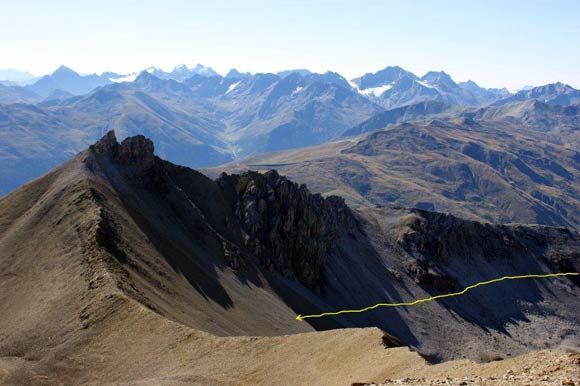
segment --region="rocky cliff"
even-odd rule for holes
[[[287,277],[296,278],[311,288],[317,286],[320,282],[328,255],[334,251],[334,247],[346,230],[356,226],[356,221],[343,199],[335,196],[324,198],[318,194],[311,194],[305,185],[299,185],[281,176],[275,171],[270,171],[264,174],[249,172],[239,175],[223,175],[216,181],[227,197],[231,197],[232,210],[243,231],[244,246],[255,256],[259,258],[261,262],[268,270],[280,272]]]
[[[580,240],[580,234],[565,228],[523,225],[519,224],[503,225],[477,222],[458,218],[452,215],[413,209],[410,216],[401,224],[402,230],[396,241],[397,247],[415,259],[408,267],[408,272],[420,285],[431,285],[440,290],[450,290],[457,287],[455,278],[434,273],[430,267],[448,265],[453,260],[468,264],[475,261],[485,261],[493,264],[494,261],[509,261],[518,258],[544,262],[555,270],[561,272],[580,272],[580,255],[576,248]],[[578,278],[571,278],[578,284]]]
[[[127,166],[123,174],[124,179],[149,191],[154,191],[163,196],[177,207],[183,206],[183,202],[174,202],[181,199],[190,202],[210,228],[222,238],[225,258],[233,268],[238,269],[244,265],[244,259],[257,259],[265,269],[299,281],[311,289],[320,285],[327,258],[334,250],[335,245],[348,230],[357,228],[357,221],[343,199],[335,196],[325,198],[318,194],[311,194],[305,185],[299,185],[273,171],[265,173],[249,172],[238,175],[224,174],[214,181],[190,169],[184,169],[155,157],[153,143],[143,136],[129,137],[119,144],[112,130],[90,148],[100,157],[104,157],[116,164]],[[227,208],[218,214],[214,207],[218,202]],[[201,198],[209,192],[213,195],[213,202]],[[196,185],[194,192],[190,184],[193,179]]]

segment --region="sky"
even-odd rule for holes
[[[307,68],[315,72],[335,71],[350,79],[392,65],[398,65],[420,76],[430,70],[444,70],[457,81],[473,80],[484,87],[507,87],[513,90],[526,85],[540,85],[559,80],[580,88],[580,1],[440,0],[362,0],[258,1],[132,0],[66,1],[62,0],[20,1],[0,0],[0,68],[14,68],[40,75],[53,72],[61,63],[83,73],[110,71],[130,73],[152,66],[168,69],[182,63],[192,66],[198,63],[211,67],[224,75],[232,66],[242,71],[273,72],[286,69]]]

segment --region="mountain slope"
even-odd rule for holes
[[[159,80],[149,75],[153,82],[149,82],[145,79],[133,86],[119,84],[97,90],[85,96],[43,104],[39,106],[21,105],[0,106],[0,135],[3,140],[0,146],[1,174],[0,195],[6,193],[64,161],[95,141],[109,129],[116,129],[123,137],[143,132],[158,141],[159,153],[177,162],[189,165],[211,166],[232,160],[223,141],[215,136],[220,129],[219,124],[207,119],[205,107],[201,103],[188,108],[166,102],[161,98],[178,97],[180,90],[172,90],[176,83]],[[154,84],[156,79],[161,85]]]
[[[55,91],[60,90],[76,95],[86,94],[97,87],[112,83],[111,76],[117,76],[117,74],[105,73],[100,76],[93,74],[84,76],[77,73],[69,68],[61,65],[56,71],[49,75],[44,76],[34,83],[25,88],[45,98]]]
[[[199,324],[211,329],[225,328],[214,323],[220,318],[211,312],[233,314],[230,323],[256,330],[270,325],[277,329],[292,325],[287,331],[309,331],[310,326],[294,321],[294,313],[269,294],[266,285],[261,290],[251,283],[238,281],[229,268],[215,271],[236,305],[235,309],[220,306],[215,299],[216,294],[194,289],[193,285],[209,288],[203,280],[191,283],[186,280],[191,274],[169,265],[169,261],[155,258],[160,255],[143,228],[139,228],[124,207],[121,193],[113,190],[107,157],[98,156],[98,145],[95,151],[86,152],[0,201],[0,304],[3,311],[0,321],[0,383],[5,384],[47,385],[110,384],[156,384],[179,385],[190,384],[266,385],[276,378],[298,386],[313,378],[320,385],[332,385],[344,379],[380,379],[385,377],[389,367],[378,366],[393,356],[381,346],[382,333],[375,329],[269,338],[220,338],[193,329],[164,317],[159,313],[171,312],[172,317],[185,319],[184,311]],[[179,303],[181,290],[198,300],[198,308],[194,311]],[[124,153],[141,142],[133,139],[120,148],[122,154],[135,157],[140,153]],[[418,357],[404,350],[391,364],[394,368],[402,361]],[[135,170],[134,158],[129,157],[122,169],[118,163],[113,169]],[[251,302],[257,302],[258,308],[244,318],[238,319]],[[164,302],[180,308],[153,310],[152,303],[160,304]],[[261,318],[259,310],[264,310],[265,303],[276,312]],[[339,358],[346,367],[341,371],[334,365]],[[130,242],[131,247],[123,252],[117,248]],[[327,352],[336,352],[336,358],[329,362]],[[146,297],[151,298],[149,304],[135,301]],[[203,251],[195,251],[195,256],[202,260]],[[207,274],[210,283],[214,275],[197,271],[199,275]],[[303,357],[309,357],[311,365],[304,365]],[[188,235],[190,245],[196,242]]]
[[[270,384],[274,375],[289,384],[302,384],[311,376],[315,384],[333,384],[365,375],[376,381],[409,361],[420,368],[425,362],[404,350],[384,350],[398,341],[374,328],[280,336],[328,328],[378,326],[433,360],[490,355],[505,356],[552,347],[577,334],[578,316],[573,307],[580,292],[577,281],[566,279],[504,283],[451,300],[443,300],[408,309],[380,309],[362,314],[298,321],[295,315],[427,297],[502,275],[580,270],[577,249],[580,245],[580,234],[561,228],[488,225],[416,210],[392,209],[351,211],[338,197],[323,198],[273,172],[223,176],[213,181],[195,171],[155,158],[152,142],[141,136],[127,138],[120,145],[111,133],[67,163],[0,200],[0,309],[0,365],[10,381],[31,384],[125,383],[140,382],[178,384]],[[230,337],[248,335],[277,335],[271,338]]]
[[[382,112],[377,114],[356,126],[344,131],[342,137],[356,136],[362,134],[383,129],[392,124],[428,119],[432,116],[437,115],[452,109],[452,106],[444,102],[430,101],[426,101],[415,104],[403,106]]]
[[[38,101],[42,98],[24,87],[16,86],[9,86],[0,84],[0,104],[26,103],[30,103]]]
[[[311,148],[263,155],[218,168],[215,172],[223,170],[239,171],[254,169],[274,168],[300,182],[308,184],[314,191],[341,195],[351,204],[370,206],[394,205],[449,212],[459,216],[480,220],[505,223],[513,222],[580,227],[580,214],[577,209],[580,195],[578,153],[580,149],[574,149],[564,135],[559,137],[563,144],[548,142],[545,132],[523,126],[520,120],[501,119],[493,120],[461,118],[390,126],[385,130],[374,132],[362,137]],[[578,132],[564,122],[555,133]]]
[[[496,106],[489,106],[488,107],[465,111],[460,114],[471,119],[480,120],[492,120],[505,123],[516,126],[519,132],[525,131],[527,135],[576,150],[580,150],[577,144],[580,138],[578,134],[578,128],[580,128],[580,104],[567,106],[555,105],[542,102],[535,99],[531,99],[521,102],[517,102]]]

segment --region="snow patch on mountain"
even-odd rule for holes
[[[437,88],[433,86],[428,84],[427,82],[419,80],[415,80],[415,82],[416,82],[422,86],[428,88],[435,89]]]
[[[349,79],[348,83],[352,88],[360,94],[365,96],[368,97],[380,97],[383,93],[387,91],[393,87],[394,83],[389,84],[371,88],[361,89],[360,88],[357,84],[350,80]]]
[[[237,81],[239,82],[234,83],[229,86],[227,92],[226,90],[226,94],[227,94],[235,90],[237,86],[241,83],[241,81]]]
[[[293,95],[300,93],[304,88],[305,87],[299,86],[292,92],[292,96]]]

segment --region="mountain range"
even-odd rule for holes
[[[483,221],[505,223],[533,223],[580,228],[580,184],[580,149],[578,145],[578,130],[580,126],[580,106],[561,106],[530,100],[495,107],[459,109],[435,102],[418,104],[381,113],[346,132],[344,139],[314,147],[259,155],[207,170],[213,177],[224,171],[263,170],[274,168],[322,194],[338,194],[355,206],[398,206],[450,212],[458,216]]]
[[[232,70],[224,77],[201,65],[190,68],[182,65],[169,72],[152,68],[137,74],[123,75],[112,73],[81,75],[63,66],[29,86],[0,86],[0,152],[1,168],[0,195],[6,193],[64,161],[112,128],[122,137],[143,133],[157,142],[160,155],[172,161],[192,167],[209,167],[261,153],[322,144],[343,137],[383,128],[386,124],[426,118],[436,114],[450,116],[475,116],[479,114],[508,114],[513,120],[549,124],[565,116],[570,123],[574,116],[575,92],[573,88],[560,84],[538,87],[512,95],[505,90],[484,89],[471,82],[457,84],[444,72],[429,72],[420,78],[399,67],[391,67],[350,81],[336,73],[316,74],[304,69],[291,70],[274,74],[250,74]],[[554,106],[549,113],[542,113],[542,121],[524,112],[508,112],[524,100],[538,100]],[[567,125],[565,137],[558,139],[561,133],[550,129],[550,142],[575,137],[574,124]]]
[[[578,365],[580,281],[577,276],[503,281],[480,287],[476,284],[505,276],[580,273],[580,91],[559,82],[510,93],[504,89],[484,89],[472,81],[457,83],[444,71],[431,71],[421,76],[394,66],[350,80],[335,72],[317,73],[305,69],[253,74],[231,69],[224,77],[206,66],[178,66],[170,71],[152,68],[133,74],[108,73],[83,75],[65,67],[39,79],[0,84],[0,345],[0,385],[261,385],[478,384],[541,384],[545,378],[563,385],[580,375]],[[376,304],[405,303],[430,298],[408,307],[372,307]],[[369,308],[363,312],[334,313]]]
[[[181,66],[169,73],[143,71],[130,81],[110,82],[82,95],[74,95],[58,88],[46,99],[35,104],[23,103],[32,91],[22,87],[0,86],[10,103],[0,104],[0,194],[5,194],[65,161],[110,130],[115,130],[121,138],[142,134],[155,141],[159,155],[179,164],[205,169],[215,177],[219,171],[238,171],[275,168],[322,194],[338,193],[354,206],[399,206],[444,211],[477,221],[535,223],[579,229],[580,215],[577,210],[580,191],[578,184],[580,108],[575,99],[578,91],[560,83],[538,87],[511,95],[502,90],[483,90],[473,83],[457,84],[444,72],[431,72],[420,78],[398,67],[393,67],[349,81],[337,73],[316,74],[304,69],[277,74],[249,74],[232,70],[225,78],[202,66],[191,69]],[[82,79],[87,88],[118,75],[82,76],[64,67],[30,87],[46,84],[68,85]],[[180,81],[169,78],[185,72],[192,76]]]

